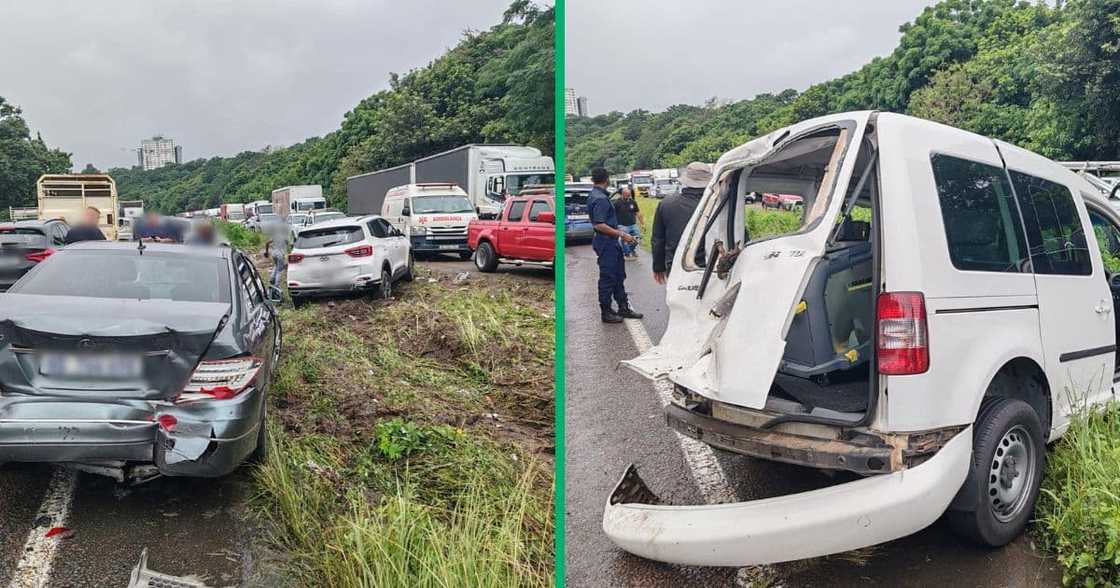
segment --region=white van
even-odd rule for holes
[[[1114,399],[1117,340],[1115,304],[1120,282],[1120,216],[1082,178],[1050,160],[1012,145],[935,123],[897,114],[856,112],[818,118],[775,131],[724,154],[677,250],[667,287],[670,318],[661,344],[626,364],[651,378],[668,378],[675,390],[666,418],[675,431],[732,452],[809,467],[853,472],[863,477],[813,491],[741,503],[691,506],[662,505],[631,466],[608,501],[603,529],[621,548],[647,558],[682,564],[744,566],[814,557],[876,544],[917,532],[945,514],[956,531],[982,544],[999,547],[1018,535],[1030,519],[1044,471],[1046,446],[1066,432],[1072,411]],[[800,195],[804,202],[799,229],[783,235],[749,235],[745,228],[743,196],[750,192]]]
[[[458,253],[462,259],[469,259],[472,253],[467,244],[467,229],[470,221],[477,218],[477,214],[466,192],[455,184],[443,183],[424,183],[420,184],[409,184],[392,188],[387,191],[382,206],[381,215],[409,238],[412,252],[417,253]]]

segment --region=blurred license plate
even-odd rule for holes
[[[130,354],[85,354],[63,353],[44,353],[41,358],[40,371],[45,376],[106,378],[116,379],[121,378],[136,378],[142,375],[142,359],[140,355]]]
[[[439,249],[458,249],[462,246],[458,245],[452,245],[454,244],[450,245],[439,245]]]

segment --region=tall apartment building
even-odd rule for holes
[[[565,116],[578,116],[579,113],[578,108],[578,101],[576,93],[573,88],[565,88]]]
[[[585,96],[579,96],[577,99],[577,113],[579,117],[590,117],[588,105],[588,98]]]
[[[150,139],[143,139],[138,153],[138,165],[145,170],[150,170],[159,168],[170,163],[182,164],[182,157],[181,146],[176,145],[172,139],[156,135]]]

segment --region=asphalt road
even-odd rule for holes
[[[565,562],[567,586],[733,586],[750,575],[732,569],[675,566],[638,558],[615,547],[600,530],[604,503],[627,464],[634,463],[652,490],[674,504],[699,503],[701,495],[675,434],[666,427],[653,385],[624,368],[617,368],[618,362],[637,355],[637,345],[624,325],[603,325],[598,318],[595,257],[589,245],[568,246],[565,273],[566,363],[566,513]],[[940,522],[917,534],[860,552],[775,566],[765,572],[782,586],[925,586],[1028,587],[1061,585],[1057,563],[1034,550],[1027,536],[1000,550],[986,550],[960,541]],[[833,484],[837,481],[823,472],[713,450],[728,485],[739,500],[751,500],[804,491]],[[663,288],[653,281],[647,252],[637,261],[627,263],[627,287],[633,307],[645,314],[642,323],[654,343],[663,335],[667,320]]]

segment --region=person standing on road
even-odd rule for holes
[[[641,239],[641,229],[645,224],[641,211],[633,195],[632,189],[625,185],[620,192],[619,198],[615,199],[613,204],[620,228],[635,239],[635,243],[623,242],[623,249],[624,259],[638,259],[638,245]]]
[[[266,257],[271,257],[273,265],[270,275],[271,285],[282,290],[283,273],[287,265],[287,257],[289,248],[290,230],[286,223],[274,222],[266,224],[262,227],[268,236],[264,251]]]
[[[592,171],[593,188],[589,194],[587,205],[589,217],[595,232],[591,245],[597,256],[599,273],[598,288],[598,295],[601,312],[601,320],[606,323],[620,323],[625,318],[641,319],[643,315],[633,310],[629,304],[625,288],[625,264],[622,246],[619,240],[633,245],[636,241],[634,237],[618,228],[619,223],[608,193],[609,175],[605,169],[597,168]],[[618,307],[617,313],[612,307],[612,298]]]
[[[654,278],[657,283],[664,284],[667,278],[670,265],[673,261],[677,247],[686,226],[698,205],[706,187],[712,178],[712,165],[700,162],[692,162],[684,169],[679,178],[681,186],[679,193],[667,197],[658,204],[654,217],[651,239],[651,253]]]
[[[100,213],[99,209],[89,206],[84,209],[79,223],[69,229],[64,238],[65,244],[71,244],[84,241],[103,241],[107,239],[99,227]]]

